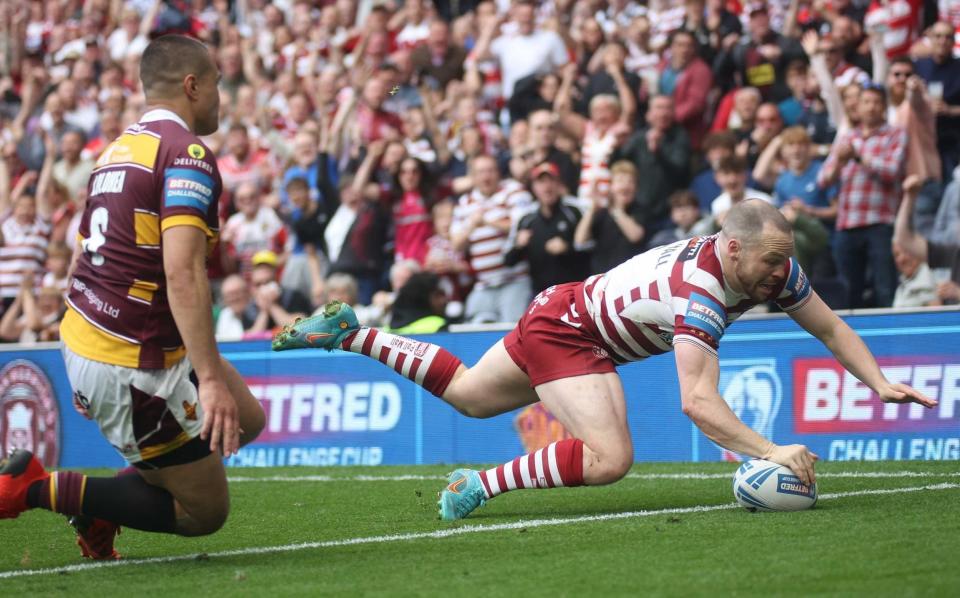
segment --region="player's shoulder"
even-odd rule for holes
[[[137,126],[158,136],[160,140],[162,168],[186,168],[202,170],[212,175],[218,172],[216,157],[211,149],[205,144],[203,140],[187,128],[181,119],[174,114],[166,111],[153,111],[146,114]]]
[[[703,271],[718,277],[722,277],[722,271],[717,250],[718,234],[713,235],[695,236],[673,244],[667,247],[678,247],[680,251],[676,252],[675,262],[684,263],[684,278],[688,278],[697,271]]]
[[[808,277],[798,261],[795,257],[791,257],[788,261],[785,267],[785,274],[782,287],[775,292],[776,299],[786,311],[798,308],[802,305],[811,294],[812,288]]]
[[[210,149],[199,137],[188,131],[171,129],[171,133],[163,138],[163,143],[168,151],[169,166],[177,167],[178,166],[199,168],[211,173],[218,171],[216,157]]]
[[[690,286],[705,290],[715,297],[721,299],[724,295],[724,280],[721,263],[717,250],[717,234],[707,236],[698,236],[666,246],[674,249],[672,259],[663,265],[672,287],[676,289],[685,286]]]

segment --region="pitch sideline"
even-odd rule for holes
[[[473,533],[492,532],[517,529],[637,518],[664,515],[699,513],[740,508],[735,502],[718,505],[704,505],[692,507],[663,509],[648,511],[635,511],[565,518],[539,519],[498,524],[465,526],[426,532],[361,537],[327,541],[302,543],[268,547],[254,547],[209,553],[205,555],[209,558],[270,554],[365,544],[375,544],[402,541],[443,538]],[[19,570],[0,572],[0,580],[32,576],[66,574],[98,569],[140,565],[161,564],[194,560],[198,558],[199,554],[190,554],[134,560],[104,561],[51,568]],[[960,483],[941,483],[932,485],[887,489],[874,489],[822,494],[818,499],[827,500],[859,496],[897,494],[924,491],[960,489]]]

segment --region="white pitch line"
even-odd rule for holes
[[[541,519],[486,525],[469,525],[433,531],[350,538],[346,539],[292,544],[269,547],[252,547],[204,554],[206,559],[216,558],[283,553],[307,550],[367,544],[375,544],[426,539],[437,539],[467,534],[595,522],[666,515],[700,513],[735,509],[740,506],[734,502],[725,504],[624,512],[565,518]],[[162,564],[195,560],[202,555],[190,554],[134,560],[104,561],[51,568],[19,570],[0,572],[0,580],[30,576],[55,575],[101,569],[140,565]],[[823,500],[861,496],[958,489],[960,484],[941,483],[931,485],[890,489],[877,489],[823,494],[818,499]]]
[[[845,472],[817,472],[817,478],[911,478],[936,477],[960,477],[960,472],[946,472],[942,473],[932,472],[908,471],[878,472],[866,472],[849,471]],[[732,478],[733,473],[651,473],[649,474],[628,474],[626,478],[637,479],[719,479]]]
[[[421,481],[433,481],[446,480],[446,476],[414,475],[379,476],[366,475],[348,476],[306,475],[302,476],[271,476],[261,477],[239,476],[227,478],[230,483],[275,482],[362,482]],[[960,477],[960,472],[932,472],[910,471],[888,472],[865,472],[850,471],[846,472],[825,472],[817,474],[818,478],[915,478],[938,477]],[[631,473],[626,476],[627,479],[655,479],[686,480],[731,479],[734,473]]]
[[[372,482],[395,481],[427,481],[445,480],[446,476],[412,475],[380,476],[362,475],[348,476],[306,475],[304,476],[276,476],[256,477],[234,476],[228,477],[228,482],[233,483],[266,482]]]

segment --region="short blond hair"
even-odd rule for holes
[[[638,174],[637,168],[632,162],[625,160],[621,160],[614,163],[611,168],[611,177],[619,175],[628,175],[636,179]]]
[[[805,128],[801,126],[793,126],[784,130],[781,134],[781,141],[783,145],[790,144],[799,144],[808,145],[811,143],[811,139]]]

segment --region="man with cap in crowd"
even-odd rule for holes
[[[587,255],[576,251],[574,247],[574,233],[582,215],[576,199],[570,196],[564,197],[558,166],[550,162],[543,162],[531,170],[531,191],[537,202],[518,221],[513,247],[506,255],[504,259],[507,264],[511,265],[525,259],[529,262],[534,294],[550,286],[581,279],[589,274]]]

